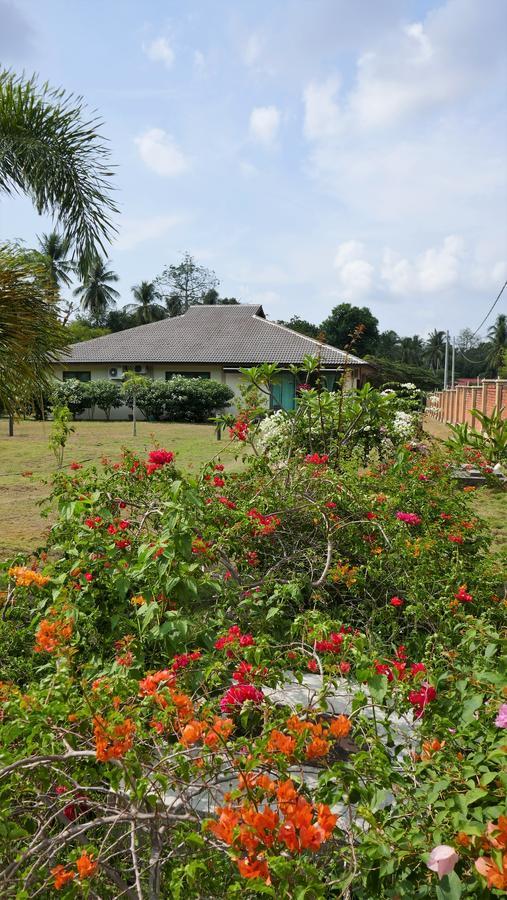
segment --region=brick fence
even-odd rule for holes
[[[495,408],[499,409],[503,407],[502,418],[507,419],[507,379],[485,379],[479,384],[457,385],[453,388],[435,392],[428,397],[427,412],[438,421],[451,424],[466,423],[478,430],[482,429],[480,423],[472,414],[472,410],[476,409],[488,415],[492,413]]]

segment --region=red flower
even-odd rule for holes
[[[427,682],[423,682],[419,690],[409,692],[408,702],[414,706],[414,710],[415,718],[420,718],[423,716],[426,705],[436,698],[436,691],[434,687]]]
[[[172,463],[174,459],[174,453],[163,449],[158,449],[150,452],[148,456],[149,463],[161,466]]]
[[[342,661],[340,664],[340,672],[343,674],[347,674],[349,673],[351,668],[351,664],[350,663],[346,661]]]
[[[411,675],[415,675],[420,672],[425,672],[426,670],[426,666],[422,663],[413,663],[411,666]]]
[[[74,461],[70,464],[69,468],[72,470],[78,470],[82,468],[82,465],[75,461]]]
[[[404,604],[404,600],[396,596],[393,596],[390,600],[391,605],[396,607],[400,607]]]
[[[91,582],[93,580],[93,576],[92,573],[88,572],[84,573],[84,578],[85,578],[87,582]]]
[[[127,539],[121,539],[116,541],[115,540],[115,544],[118,549],[126,549],[129,545],[130,547],[130,541]]]
[[[399,511],[395,513],[397,519],[406,523],[413,526],[421,524],[422,520],[420,516],[416,514],[412,513],[407,513]]]
[[[237,439],[242,442],[246,441],[248,433],[249,427],[248,423],[239,419],[229,428],[229,432],[231,439]]]
[[[460,535],[449,535],[448,537],[449,541],[450,541],[456,544],[463,544],[463,537]]]
[[[117,533],[117,528],[112,524],[110,524],[107,529],[110,534],[114,534]]]
[[[239,684],[229,688],[220,701],[220,707],[223,713],[231,713],[240,709],[245,702],[250,701],[256,704],[262,703],[264,699],[264,695],[262,691],[250,684]]]
[[[375,662],[374,664],[376,672],[381,675],[386,675],[389,682],[393,681],[394,677],[390,667],[386,664]]]
[[[215,487],[223,487],[225,484],[225,479],[217,475],[213,477],[213,483]]]
[[[324,455],[320,456],[317,452],[312,454],[307,454],[304,460],[306,464],[315,465],[324,465],[328,463],[329,459],[329,455]]]
[[[473,596],[467,592],[467,585],[465,584],[461,585],[457,593],[454,594],[455,599],[461,602],[473,602]]]
[[[308,670],[312,672],[317,672],[318,670],[318,665],[317,661],[313,658],[311,659],[310,659],[307,665]]]
[[[225,506],[229,509],[236,509],[236,505],[234,502],[223,496],[219,496],[217,499],[221,504]]]

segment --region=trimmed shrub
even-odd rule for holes
[[[205,422],[217,412],[225,408],[234,395],[230,388],[216,381],[175,376],[168,382],[155,380],[149,381],[141,388],[136,396],[136,405],[148,419],[188,422]],[[132,407],[132,398],[127,387],[124,392],[128,406]]]

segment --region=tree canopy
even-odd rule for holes
[[[352,337],[358,328],[362,325],[362,330],[357,335],[354,341],[353,352],[360,356],[374,352],[379,336],[377,319],[367,307],[355,307],[348,303],[342,303],[333,308],[329,316],[322,322],[321,329],[324,333],[326,342],[343,350],[350,345]]]

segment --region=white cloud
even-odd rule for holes
[[[165,235],[170,229],[175,227],[180,224],[183,220],[182,216],[172,216],[156,215],[158,216],[135,218],[122,218],[120,225],[120,232],[115,244],[116,248],[120,250],[130,250],[140,244],[147,241],[153,241]]]
[[[345,295],[346,299],[357,299],[367,294],[371,290],[373,283],[374,267],[365,257],[365,248],[362,243],[352,240],[340,244],[334,259],[334,267],[338,270],[339,286]]]
[[[178,147],[171,136],[162,129],[153,127],[135,139],[141,158],[148,167],[159,175],[167,177],[174,177],[185,173],[189,168],[189,161]]]
[[[143,44],[143,51],[149,59],[155,62],[162,62],[168,69],[173,65],[175,57],[174,51],[168,41],[165,37],[158,37],[148,43]]]
[[[271,105],[266,107],[257,107],[252,110],[250,117],[249,127],[251,136],[260,143],[267,146],[273,143],[277,134],[280,122],[280,113],[276,106]]]
[[[340,122],[340,111],[335,98],[340,86],[340,80],[335,75],[320,83],[312,82],[303,90],[303,101],[305,110],[304,125],[305,136],[310,140],[317,140],[337,133]]]
[[[197,71],[202,73],[206,67],[206,58],[204,54],[199,50],[195,50],[193,54],[193,60],[194,66]]]
[[[436,293],[445,291],[459,283],[463,276],[464,250],[464,243],[462,237],[455,235],[449,235],[443,241],[441,246],[428,249],[412,261],[401,257],[389,249],[384,251],[381,272],[382,278],[392,293],[404,296]]]

